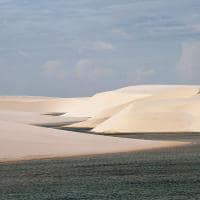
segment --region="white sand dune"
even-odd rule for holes
[[[33,124],[63,123],[70,122],[78,122],[71,125],[71,127],[80,128],[92,128],[93,132],[113,134],[113,133],[152,132],[200,132],[200,93],[199,86],[175,86],[161,85],[155,86],[151,85],[149,86],[133,86],[113,91],[102,93],[86,98],[61,98],[39,97],[0,97],[0,160],[4,161],[25,159],[73,156],[110,153],[144,150],[156,148],[177,146],[188,144],[183,142],[173,141],[154,141],[120,138],[72,132],[33,126]],[[49,112],[57,113],[55,112],[66,113],[62,116],[56,116],[42,115]]]
[[[67,114],[63,115],[69,117],[70,116],[75,117],[79,116],[86,117],[93,117],[100,113],[101,112],[112,107],[118,106],[119,105],[124,104],[133,100],[140,99],[148,96],[150,95],[146,93],[144,94],[142,93],[138,94],[134,93],[136,94],[127,93],[125,96],[124,93],[115,91],[109,91],[111,92],[106,92],[97,94],[88,99],[84,102],[79,104],[74,107],[70,107],[67,111]]]
[[[29,112],[40,112],[38,113],[44,112],[42,113],[49,112],[60,112],[64,113],[67,112],[69,108],[75,107],[80,104],[81,104],[86,101],[87,101],[88,98],[61,98],[41,97],[28,97],[24,96],[26,97],[0,97],[0,110],[22,111]]]
[[[76,133],[74,132],[50,129],[11,122],[0,121],[0,161],[6,161],[23,160],[43,158],[61,157],[74,156],[87,155],[98,154],[111,153],[133,151],[145,150],[157,148],[170,147],[183,145],[188,143],[181,142],[161,141],[153,141],[132,139],[120,138],[104,136],[92,135],[81,133]]]
[[[199,86],[197,85],[133,85],[135,86],[130,86],[123,88],[122,88],[115,90],[117,92],[133,94],[141,94],[154,95],[158,94],[162,92],[165,92],[170,91],[170,94],[174,89],[174,91],[178,89],[178,90],[183,92],[184,93],[183,91],[189,92],[199,90]]]
[[[198,93],[200,89],[196,86],[189,86],[191,87],[183,86],[174,87],[170,88],[164,88],[164,91],[160,90],[161,91],[157,94],[134,102],[125,108],[102,123],[96,126],[93,130],[94,132],[113,133],[119,133],[142,132],[200,132],[200,96]]]
[[[200,125],[199,116],[199,101],[200,103],[199,95],[200,87],[193,85],[189,86],[185,85],[143,85],[141,86],[133,86],[124,88],[109,92],[97,94],[81,104],[81,106],[76,108],[77,112],[72,108],[71,112],[63,116],[66,116],[87,116],[92,118],[79,123],[75,123],[65,127],[82,128],[93,128],[92,132],[103,133],[120,133],[143,132],[200,132],[199,123]]]
[[[115,114],[121,111],[122,110],[130,104],[132,103],[132,101],[130,102],[109,108],[102,111],[100,113],[93,117],[88,119],[89,120],[81,121],[83,122],[74,123],[71,125],[63,126],[66,127],[83,128],[94,128],[98,125],[102,123],[111,117]]]
[[[38,125],[51,124],[67,124],[71,122],[78,122],[88,119],[86,118],[77,118],[79,117],[73,118],[74,117],[68,118],[57,117],[55,116],[45,115],[35,112],[14,111],[12,111],[0,110],[0,120],[11,122],[16,122],[26,124],[33,124]]]

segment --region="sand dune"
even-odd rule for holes
[[[62,98],[40,97],[0,97],[0,161],[10,160],[72,156],[111,153],[144,150],[155,148],[178,146],[188,144],[183,142],[165,141],[152,141],[120,138],[58,130],[34,126],[36,124],[61,123],[74,123],[69,127],[82,128],[92,128],[92,132],[105,133],[109,134],[139,132],[200,132],[200,101],[199,86],[154,86],[133,86],[112,91],[102,93],[86,98]],[[67,114],[60,116],[43,115],[49,112],[58,112]]]
[[[89,118],[89,119],[78,123],[74,123],[74,124],[67,126],[63,126],[66,127],[83,128],[94,128],[98,125],[102,123],[111,117],[115,114],[119,112],[129,105],[130,104],[132,103],[132,101],[124,104],[121,104],[117,106],[112,107],[104,110],[95,116],[91,118]]]
[[[75,117],[79,116],[86,117],[93,117],[100,113],[101,112],[112,107],[118,106],[119,105],[124,104],[133,100],[140,99],[149,96],[149,94],[141,94],[143,93],[137,94],[128,94],[128,92],[125,96],[124,93],[119,92],[115,91],[109,91],[111,92],[106,92],[97,94],[93,96],[86,101],[82,103],[81,103],[75,107],[70,107],[68,110],[67,114],[63,115],[69,117],[70,116]]]
[[[40,112],[38,113],[44,112],[42,113],[49,112],[67,112],[68,110],[68,108],[75,107],[76,107],[76,105],[80,104],[87,100],[87,98],[63,98],[43,97],[0,97],[0,110],[22,111],[29,112]]]
[[[0,127],[1,131],[0,138],[0,161],[7,161],[40,158],[62,157],[69,156],[75,156],[97,154],[110,153],[131,151],[135,151],[156,148],[177,146],[182,145],[187,143],[180,142],[158,141],[153,141],[130,139],[102,136],[71,132],[32,126],[28,125],[11,122],[0,121]]]
[[[11,122],[16,122],[26,124],[42,125],[47,124],[70,124],[71,122],[76,123],[74,122],[78,122],[82,121],[87,119],[85,118],[72,118],[74,117],[69,118],[65,118],[53,116],[41,114],[36,112],[32,112],[14,111],[10,111],[0,110],[0,120]]]
[[[82,128],[93,128],[92,131],[99,133],[120,133],[143,132],[200,132],[199,110],[200,94],[199,95],[200,87],[199,86],[175,85],[146,85],[141,86],[133,86],[124,88],[109,92],[98,94],[90,98],[81,105],[81,107],[77,107],[78,110],[74,116],[88,116],[92,118],[79,123],[75,123],[65,127]],[[72,116],[67,114],[64,116]],[[73,117],[73,111],[71,113]]]
[[[142,132],[200,132],[200,114],[199,110],[200,106],[200,96],[198,93],[200,89],[196,86],[184,87],[177,86],[179,87],[173,87],[164,91],[161,90],[158,94],[136,101],[131,104],[125,108],[102,123],[96,126],[93,130],[95,132],[113,133]]]
[[[190,91],[188,92],[195,91],[199,91],[199,86],[197,85],[133,85],[135,86],[130,86],[122,88],[115,90],[117,92],[126,93],[143,94],[148,94],[152,96],[153,95],[159,94],[161,92],[165,92],[170,91],[177,90],[177,89],[183,92],[184,91]]]
[[[187,132],[200,131],[199,124],[199,95],[200,87],[198,86],[176,85],[143,85],[139,86],[132,86],[111,91],[100,93],[88,98],[61,98],[39,97],[0,97],[0,110],[10,110],[13,115],[13,111],[22,112],[30,112],[26,118],[30,124],[37,123],[53,122],[55,118],[40,115],[41,113],[50,112],[64,112],[63,118],[56,119],[56,122],[65,122],[71,119],[76,121],[75,118],[83,119],[89,117],[90,119],[80,122],[69,125],[66,126],[77,128],[93,128],[93,132],[103,133],[142,132]],[[2,114],[4,120],[9,117],[8,114]],[[16,118],[18,123],[24,114]],[[39,115],[33,114],[34,113],[39,113]]]

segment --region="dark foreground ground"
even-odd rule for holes
[[[14,163],[4,163],[0,164],[0,200],[75,200],[83,199],[88,200],[129,200],[155,200],[159,199],[164,200],[196,200],[200,199],[200,134],[191,136],[185,135],[164,136],[164,139],[176,139],[191,140],[197,143],[190,146],[178,148],[134,153],[128,153],[85,157],[49,160],[30,161]],[[130,136],[134,138],[159,139],[163,137],[155,134],[150,136],[145,134],[142,136],[134,135]]]

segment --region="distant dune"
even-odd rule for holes
[[[0,98],[0,110],[10,110],[14,111],[14,110],[18,111],[33,112],[65,112],[70,108],[80,104],[87,100],[87,98],[63,98],[43,97],[37,97],[21,96],[17,97],[11,96],[3,96],[1,97]]]

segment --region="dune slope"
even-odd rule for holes
[[[198,94],[199,88],[197,87],[179,87],[181,86],[168,89],[165,91],[161,90],[158,94],[133,102],[128,106],[118,113],[113,115],[102,123],[96,126],[92,131],[102,133],[120,133],[143,132],[200,132],[200,95]]]
[[[50,129],[11,122],[0,121],[0,161],[8,161],[17,160],[32,159],[45,158],[58,157],[75,156],[97,154],[111,153],[142,150],[156,148],[177,146],[187,144],[183,142],[159,141],[154,141],[140,140],[120,138],[104,136],[93,135],[60,130]]]

